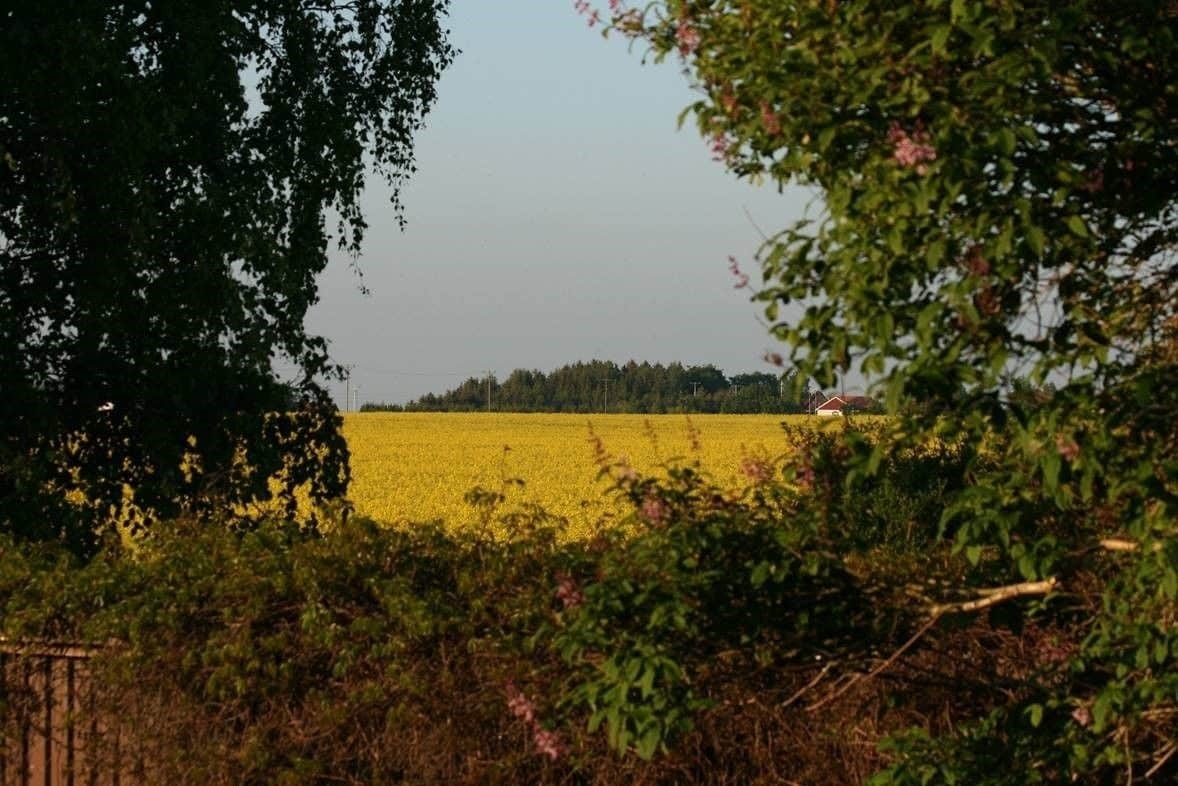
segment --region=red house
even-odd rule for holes
[[[864,396],[845,396],[835,395],[814,409],[815,414],[821,416],[844,416],[844,410],[853,411],[867,410],[875,406],[875,402],[871,398]]]

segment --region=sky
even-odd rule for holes
[[[459,54],[438,85],[439,99],[416,139],[417,171],[401,191],[407,227],[400,231],[389,206],[387,189],[375,178],[363,198],[370,227],[356,273],[348,256],[337,254],[319,281],[321,300],[308,317],[310,331],[327,337],[334,360],[351,366],[355,400],[400,403],[492,372],[501,380],[516,367],[548,371],[566,363],[591,359],[715,365],[730,374],[769,369],[763,354],[779,347],[768,334],[759,307],[733,285],[729,254],[755,275],[754,255],[763,233],[778,231],[802,216],[810,198],[805,191],[747,184],[724,171],[690,121],[679,131],[677,115],[696,98],[678,62],[642,63],[643,52],[618,37],[604,38],[574,11],[572,0],[454,0],[447,23]],[[332,384],[333,395],[346,407],[344,384]]]

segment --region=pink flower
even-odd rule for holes
[[[1081,451],[1079,445],[1071,437],[1061,433],[1056,436],[1056,446],[1061,456],[1069,461],[1073,461],[1079,457]]]
[[[797,484],[804,490],[810,489],[814,483],[816,475],[811,465],[807,462],[800,466],[796,473]]]
[[[536,747],[538,754],[547,756],[554,761],[560,758],[565,752],[564,744],[556,732],[542,729],[538,725],[533,727],[533,741]]]
[[[721,132],[717,132],[711,137],[710,149],[712,153],[712,157],[714,161],[723,161],[727,159],[731,143],[727,136]]]
[[[507,705],[513,715],[528,725],[538,754],[547,756],[553,760],[560,758],[565,752],[565,746],[557,733],[543,729],[538,721],[535,704],[525,695],[517,689],[513,682],[509,680],[505,685],[505,690],[508,698]]]
[[[516,688],[513,682],[508,681],[505,687],[508,708],[513,715],[527,723],[534,723],[536,715],[536,708],[534,703],[524,694]]]
[[[729,270],[735,278],[737,283],[733,287],[739,289],[748,287],[749,283],[749,277],[740,270],[739,263],[735,257],[731,255],[728,257],[729,263]]]
[[[734,114],[737,107],[737,100],[734,94],[730,90],[726,90],[721,96],[721,102],[725,110],[729,115]]]
[[[616,467],[616,476],[617,480],[628,483],[637,480],[639,476],[637,471],[630,465],[627,457],[623,455],[619,457]]]
[[[761,104],[761,117],[762,125],[767,133],[773,137],[780,133],[780,123],[779,119],[768,104]]]
[[[669,506],[652,491],[648,493],[641,506],[640,511],[640,515],[649,523],[655,525],[659,525],[663,524],[670,514]]]
[[[580,605],[584,602],[584,596],[579,587],[575,579],[564,573],[558,573],[556,577],[557,581],[557,587],[555,595],[565,609],[573,608]]]
[[[755,485],[760,485],[766,483],[771,477],[772,473],[772,469],[768,462],[755,458],[746,456],[741,463],[740,471],[749,481]]]
[[[927,174],[928,170],[926,162],[936,161],[937,151],[929,142],[930,136],[923,128],[919,120],[911,135],[900,126],[898,122],[893,121],[890,126],[887,138],[894,148],[892,157],[901,167],[914,168],[917,173],[921,175]]]
[[[676,32],[676,38],[680,54],[685,57],[696,51],[700,43],[700,37],[698,32],[692,24],[686,19],[682,19],[678,24]]]
[[[966,270],[972,275],[979,277],[983,277],[988,276],[991,272],[991,266],[989,262],[982,254],[982,247],[979,245],[975,245],[970,248],[964,263]]]

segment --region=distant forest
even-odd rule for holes
[[[469,411],[486,410],[520,412],[604,412],[654,414],[671,413],[802,413],[825,400],[824,394],[811,388],[808,383],[797,384],[792,370],[782,374],[748,373],[729,376],[713,365],[688,366],[678,363],[658,364],[630,362],[621,366],[605,360],[567,364],[547,374],[537,370],[516,369],[502,383],[494,377],[470,378],[457,387],[439,395],[428,394],[404,405],[367,402],[360,411]]]

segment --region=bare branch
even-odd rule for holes
[[[1178,750],[1178,743],[1169,743],[1160,753],[1158,759],[1152,767],[1145,773],[1144,777],[1148,779],[1158,772],[1165,764]]]
[[[849,681],[842,687],[807,707],[807,711],[813,711],[831,702],[848,691],[852,687],[862,681],[874,677],[886,669],[914,644],[937,622],[939,615],[935,615],[926,622],[915,634],[884,661],[869,672],[857,676]]]
[[[1139,543],[1125,539],[1113,538],[1107,538],[1099,541],[1100,546],[1107,551],[1120,552],[1135,552],[1140,551],[1141,547]],[[1151,552],[1157,552],[1161,550],[1162,546],[1162,542],[1154,542],[1151,547]]]
[[[980,597],[974,600],[953,603],[937,604],[929,610],[934,620],[945,613],[975,611],[986,608],[1016,597],[1035,595],[1045,595],[1052,591],[1057,585],[1058,581],[1055,576],[1041,581],[1023,582],[995,588],[987,588],[975,590]]]

